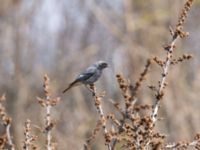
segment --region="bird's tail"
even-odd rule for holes
[[[78,84],[79,83],[75,80],[74,82],[70,83],[68,87],[64,90],[63,89],[63,93],[67,92],[67,91]]]

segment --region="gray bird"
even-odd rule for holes
[[[107,68],[108,66],[108,64],[104,61],[99,61],[89,67],[83,72],[79,75],[77,77],[73,82],[69,84],[69,86],[62,92],[64,93],[70,89],[71,88],[77,85],[83,84],[86,85],[90,85],[97,81],[100,77],[102,73],[103,69]]]

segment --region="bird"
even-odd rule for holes
[[[108,67],[108,63],[104,61],[101,60],[97,62],[90,66],[83,72],[76,77],[74,81],[70,83],[68,87],[64,90],[63,89],[63,93],[67,92],[70,89],[75,86],[83,84],[87,86],[87,85],[91,85],[93,84],[101,77],[102,73],[103,70]]]

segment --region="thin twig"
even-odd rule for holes
[[[95,103],[95,105],[100,116],[100,121],[101,119],[102,126],[104,133],[104,134],[106,141],[106,145],[107,145],[109,150],[113,150],[112,149],[110,145],[110,140],[111,142],[110,137],[110,135],[109,137],[108,131],[106,127],[106,121],[107,121],[104,114],[101,103],[101,99],[100,96],[97,95],[97,93],[96,89],[94,85],[91,85],[90,88],[93,92],[92,92]]]
[[[60,97],[54,98],[51,97],[51,93],[49,84],[50,80],[48,76],[45,73],[44,78],[44,83],[43,87],[44,87],[45,98],[43,98],[37,97],[37,99],[40,105],[45,108],[46,112],[45,121],[45,128],[44,133],[46,133],[46,146],[47,150],[54,150],[56,146],[56,143],[52,142],[52,130],[56,123],[52,121],[51,116],[51,108],[56,105],[60,101]]]
[[[12,121],[11,117],[9,117],[5,110],[5,108],[2,104],[2,102],[6,100],[6,97],[4,93],[0,98],[0,118],[3,122],[4,126],[5,124],[6,130],[6,134],[7,142],[10,147],[11,150],[15,150],[15,149],[12,139],[10,131]]]
[[[11,149],[11,150],[15,150],[14,145],[12,141],[11,134],[10,135],[10,130],[11,124],[7,124],[6,127],[6,131],[8,143]]]
[[[47,128],[48,127],[51,125],[51,105],[47,103],[46,110],[46,122],[45,120],[46,124],[45,122]],[[47,142],[46,140],[47,144],[47,150],[52,150],[51,145],[51,141],[52,137],[51,134],[51,130],[46,130],[47,132],[47,140],[46,138]],[[46,98],[47,101],[50,101],[50,99],[48,95]]]
[[[38,137],[31,134],[31,121],[28,119],[27,119],[24,126],[24,133],[25,139],[23,143],[23,150],[32,150],[30,149],[35,150],[39,149],[38,148],[35,144],[34,142],[35,142],[37,138]]]
[[[193,141],[189,143],[184,143],[180,144],[182,143],[177,143],[169,144],[164,147],[167,149],[172,149],[184,147],[187,148],[196,146],[199,142],[200,141],[197,140]]]
[[[167,52],[167,57],[166,55],[165,63],[163,67],[163,71],[160,84],[159,83],[159,87],[156,97],[156,103],[155,103],[151,117],[152,117],[153,123],[155,123],[157,119],[158,110],[160,105],[160,102],[162,98],[164,93],[163,94],[163,89],[166,82],[166,79],[168,72],[171,62],[172,57],[172,53],[174,49],[176,41],[177,41],[178,35],[174,35],[176,36],[173,36],[173,38],[170,44],[169,49]]]
[[[162,98],[164,95],[163,89],[164,89],[166,83],[166,79],[170,65],[172,61],[172,54],[174,50],[175,46],[175,44],[178,38],[183,38],[188,36],[188,33],[182,31],[183,27],[184,22],[185,23],[187,16],[188,12],[190,9],[194,1],[195,0],[187,0],[181,12],[180,16],[178,20],[178,22],[174,31],[171,29],[170,28],[170,32],[172,36],[172,40],[170,44],[163,48],[167,51],[167,55],[166,58],[164,62],[162,75],[161,80],[160,84],[159,82],[159,87],[158,91],[156,95],[156,100],[151,116],[153,122],[153,126],[154,125],[157,119],[158,110],[160,105],[160,102]]]

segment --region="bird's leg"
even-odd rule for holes
[[[95,93],[94,84],[88,84],[90,85],[85,85],[85,86],[88,90],[92,92],[93,96],[95,96]]]

